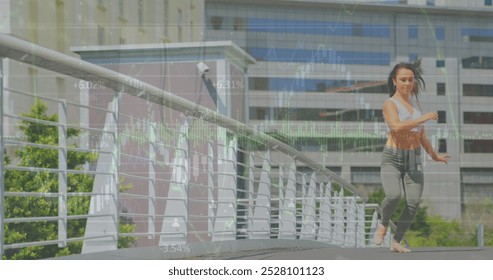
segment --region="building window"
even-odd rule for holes
[[[303,166],[296,166],[296,172],[302,174],[310,175],[313,173],[313,169],[309,167]],[[342,168],[339,166],[325,166],[326,169],[328,169],[336,174],[336,175],[341,176],[341,172]],[[259,168],[261,168],[260,166]]]
[[[426,3],[427,6],[435,6],[435,0],[427,0]]]
[[[409,56],[409,61],[412,62],[416,60],[417,60],[418,56],[418,54],[416,53],[410,53]]]
[[[493,97],[493,85],[473,84],[463,84],[463,95],[466,96],[480,96]]]
[[[119,0],[119,16],[123,18],[125,17],[125,8],[124,10],[125,6],[124,8],[125,3],[124,2],[126,1],[122,0]]]
[[[441,40],[441,41],[445,40],[445,31],[444,27],[436,27],[435,30],[435,36],[436,40]]]
[[[97,8],[102,11],[105,12],[106,10],[105,4],[103,0],[98,0],[97,3]]]
[[[436,112],[438,113],[438,119],[437,123],[446,123],[446,111],[440,111]]]
[[[361,24],[359,24],[355,23],[354,25],[353,23],[352,30],[352,36],[363,36],[363,28]]]
[[[484,28],[487,26],[484,26],[479,28],[477,27],[464,27],[460,29],[460,32],[461,36],[492,36],[490,28]]]
[[[98,26],[98,44],[100,45],[104,45],[105,41],[104,39],[105,35],[104,33],[105,33],[104,27],[100,26]]]
[[[144,16],[144,2],[143,0],[139,0],[138,3],[138,21],[139,27],[141,27],[143,26]]]
[[[222,25],[224,20],[224,18],[220,16],[213,16],[210,18],[210,22],[212,26],[212,27],[214,30],[218,30],[222,29]]]
[[[464,124],[493,124],[493,112],[464,112],[463,114],[463,118]]]
[[[29,67],[28,70],[29,79],[30,83],[31,92],[38,92],[38,76],[39,78],[38,70],[32,67]]]
[[[493,36],[492,32],[493,30],[490,28],[461,28],[461,36],[470,41],[471,42],[493,42]]]
[[[351,167],[351,182],[354,184],[381,184],[381,182],[380,167]]]
[[[474,57],[470,57],[462,59],[462,68],[467,69],[493,69],[493,57],[489,57],[481,56],[482,57],[476,56],[472,56]]]
[[[336,175],[341,176],[342,170],[343,169],[339,166],[326,166],[325,168],[335,173]]]
[[[492,0],[485,0],[485,6],[492,6]]]
[[[416,26],[413,25],[408,27],[408,38],[411,39],[417,39],[418,37],[418,30],[417,26]]]
[[[249,110],[250,113],[249,114],[250,120],[269,120],[269,108],[265,107],[250,107]]]
[[[311,34],[323,36],[348,36],[352,37],[357,36],[380,38],[390,38],[391,29],[389,25],[365,23],[340,22],[336,21],[332,22],[328,21],[306,20],[276,19],[253,18],[249,17],[247,21],[247,28],[249,32],[267,33],[290,34],[295,33],[307,35]],[[233,23],[227,22],[234,19],[229,17],[223,21],[229,23],[225,25],[225,28],[231,28]]]
[[[383,122],[383,114],[381,109],[336,109],[314,108],[303,108],[267,107],[250,107],[249,110],[250,120],[265,120],[269,118],[271,113],[275,120],[307,121],[311,121],[356,122]],[[439,111],[439,117],[441,112],[445,111]]]
[[[350,80],[334,80],[291,78],[276,78],[254,77],[249,79],[249,86],[251,90],[280,91],[305,92],[320,92],[343,93],[366,93],[387,94],[388,92],[386,81],[372,81]]]
[[[462,68],[467,69],[477,69],[481,68],[481,66],[480,57],[475,56],[473,57],[462,58]]]
[[[441,153],[446,153],[447,151],[447,144],[446,139],[439,139],[438,148],[438,152]]]
[[[163,5],[163,22],[164,36],[167,37],[168,37],[168,27],[169,23],[168,20],[169,2],[168,0],[164,0]]]
[[[442,96],[444,96],[446,93],[446,87],[445,83],[437,83],[437,95]]]
[[[479,184],[490,183],[490,185],[493,181],[493,169],[491,168],[472,168],[468,167],[470,168],[461,168],[461,179],[462,183],[469,184]]]
[[[464,152],[467,153],[493,153],[493,140],[479,140],[471,139],[469,140],[464,140]]]
[[[386,138],[371,138],[349,137],[331,137],[327,138],[323,137],[299,137],[296,135],[286,135],[288,144],[290,144],[298,150],[308,152],[347,152],[354,153],[365,152],[363,153],[372,152],[381,152],[386,142]]]
[[[470,207],[475,204],[484,204],[485,198],[493,196],[493,168],[461,168],[461,201],[464,208]]]
[[[436,66],[437,68],[441,68],[445,67],[445,60],[438,60],[437,58],[436,62]]]
[[[250,90],[268,90],[269,88],[269,83],[270,79],[265,77],[250,77],[249,80],[249,86]]]
[[[246,23],[245,19],[240,17],[236,17],[234,21],[234,30],[237,31],[245,31],[246,29]]]
[[[362,65],[383,65],[388,66],[391,62],[391,52],[363,51],[337,50],[330,49],[326,50],[314,49],[302,49],[293,46],[293,48],[281,48],[253,47],[247,48],[247,52],[259,61],[299,62],[305,63],[310,62],[317,63]]]
[[[183,18],[182,11],[179,7],[177,11],[178,17],[177,21],[178,33],[178,41],[180,42],[182,41],[183,33]]]

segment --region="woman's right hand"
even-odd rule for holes
[[[429,113],[425,113],[422,117],[424,121],[422,122],[425,122],[429,120],[438,120],[438,113],[436,112],[427,112]]]

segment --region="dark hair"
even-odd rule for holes
[[[387,84],[389,92],[391,98],[395,93],[395,87],[393,81],[396,77],[398,69],[404,68],[412,71],[414,75],[415,85],[413,92],[417,100],[420,91],[425,89],[425,82],[423,78],[422,79],[423,70],[421,66],[421,59],[418,59],[411,63],[406,63],[402,62],[395,65],[393,69],[389,75]]]

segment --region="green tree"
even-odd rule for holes
[[[447,221],[439,216],[427,216],[426,218],[427,222],[430,226],[431,230],[429,234],[425,235],[421,234],[421,236],[418,231],[410,231],[407,235],[407,237],[411,246],[420,247],[442,247],[465,246],[474,246],[475,244],[474,235],[470,234],[466,228],[460,222],[455,220]]]
[[[463,217],[466,222],[467,228],[471,231],[474,236],[474,242],[477,242],[477,228],[480,223],[484,226],[483,238],[484,236],[484,246],[493,246],[493,203],[490,198],[484,198],[481,202],[477,203],[473,203],[466,205],[463,209]]]
[[[41,122],[22,120],[19,127],[23,133],[26,142],[44,145],[54,148],[44,148],[33,146],[25,146],[15,152],[16,158],[5,157],[5,163],[16,162],[15,166],[54,169],[58,169],[58,127]],[[5,175],[5,192],[58,193],[58,173],[46,171],[38,172],[19,170],[6,170]],[[54,217],[58,216],[58,198],[47,196],[7,196],[5,200],[5,218]],[[58,236],[58,221],[49,221],[9,223],[5,225],[5,244],[39,241],[56,240]],[[4,258],[11,259],[36,259],[80,253],[82,246],[82,241],[77,242],[71,242],[64,248],[60,248],[56,245],[33,246],[17,249],[6,250]],[[68,173],[67,178],[67,192],[91,193],[94,179],[93,175]],[[96,154],[84,152],[67,151],[67,168],[73,170],[80,170],[85,163],[94,163],[97,158]],[[58,114],[47,115],[48,106],[37,98],[30,112],[22,116],[43,121],[58,122]],[[67,204],[68,215],[83,215],[88,213],[90,200],[89,196],[68,197]],[[86,219],[70,219],[67,225],[67,234],[68,238],[84,236]],[[70,140],[79,135],[79,130],[68,127],[67,132],[68,143],[75,142]],[[123,232],[130,232],[134,231],[134,226],[128,222],[119,226]],[[124,242],[126,247],[132,245],[135,240],[126,238]]]

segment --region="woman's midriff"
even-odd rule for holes
[[[420,134],[418,133],[413,132],[409,131],[404,132],[400,131],[402,132],[396,133],[391,132],[386,135],[388,135],[388,139],[386,143],[386,146],[392,147],[403,150],[413,150],[419,148],[421,145],[420,138]]]

